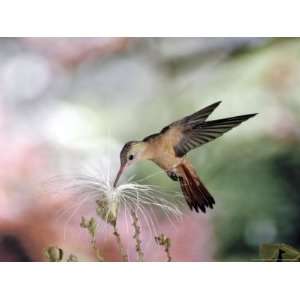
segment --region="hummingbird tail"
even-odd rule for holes
[[[183,172],[183,176],[179,177],[182,192],[191,210],[195,209],[196,212],[199,212],[199,208],[204,214],[206,211],[206,206],[212,209],[215,202],[213,198],[206,188],[202,183],[199,178],[199,177],[192,174],[188,167],[181,163],[182,170]]]

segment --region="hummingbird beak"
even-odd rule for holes
[[[122,165],[121,165],[116,177],[113,185],[114,189],[116,187],[120,177],[123,172],[125,168],[126,164]]]

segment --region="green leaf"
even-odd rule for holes
[[[260,257],[265,261],[271,261],[275,262],[275,261],[279,262],[290,261],[300,261],[300,251],[286,244],[281,243],[279,244],[265,244],[261,245],[260,250]]]

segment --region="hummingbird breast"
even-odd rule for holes
[[[151,155],[149,155],[150,159],[151,160],[161,168],[166,171],[175,171],[177,166],[181,163],[183,158],[176,157],[176,155],[173,146],[163,139],[156,139],[156,140],[152,142],[149,146],[149,153],[151,153]]]

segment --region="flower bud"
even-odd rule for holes
[[[96,213],[106,222],[114,226],[116,224],[118,212],[119,205],[118,202],[114,201],[108,202],[106,199],[96,200],[97,206]]]
[[[44,251],[44,255],[47,257],[50,262],[58,262],[62,261],[63,257],[63,250],[60,248],[54,246],[50,246]]]

